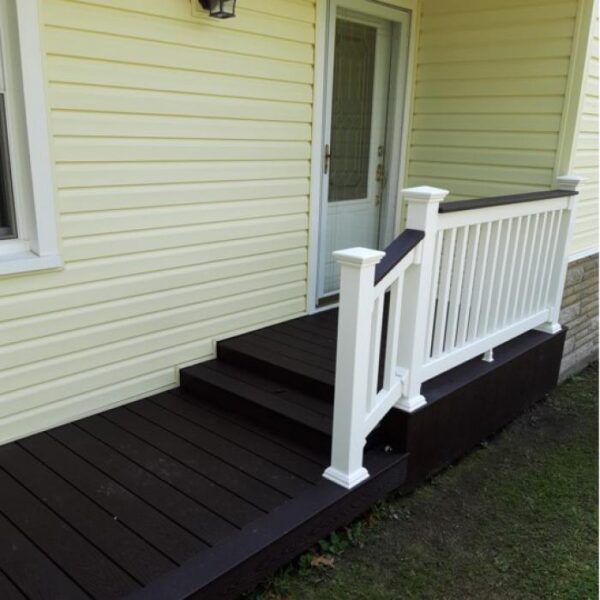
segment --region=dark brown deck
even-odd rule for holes
[[[556,381],[564,337],[530,332],[496,349],[496,363],[487,364],[475,359],[424,384],[428,405],[411,415],[393,410],[369,439],[364,459],[372,477],[350,492],[322,478],[330,453],[337,313],[329,310],[218,343],[218,359],[182,370],[180,388],[0,447],[0,600],[24,599],[68,600],[73,598],[159,600],[234,598],[336,528],[349,522],[391,490],[411,487],[510,421],[528,404],[550,390]]]
[[[272,569],[290,559],[331,530],[355,518],[373,502],[402,483],[406,470],[406,456],[372,448],[365,459],[373,477],[351,493],[321,478],[328,461],[331,425],[331,402],[308,391],[312,377],[317,390],[332,381],[333,313],[301,322],[293,322],[259,333],[249,346],[260,368],[239,365],[235,356],[184,370],[181,388],[0,447],[0,599],[143,598],[163,599],[233,597],[256,583]],[[294,360],[303,378],[299,386],[280,384],[278,377]],[[280,370],[272,378],[263,370],[273,371],[275,363]],[[280,337],[288,332],[288,344]]]

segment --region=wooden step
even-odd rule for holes
[[[181,389],[203,401],[208,398],[213,402],[235,414],[241,414],[289,437],[310,445],[326,456],[330,453],[333,409],[332,403],[278,380],[265,376],[262,372],[218,359],[183,369],[180,374]]]
[[[284,384],[293,386],[312,396],[328,401],[333,401],[335,374],[334,352],[331,356],[324,356],[315,348],[312,352],[306,341],[290,337],[288,343],[281,342],[281,336],[277,338],[274,331],[263,330],[255,333],[240,336],[219,342],[218,347],[218,358],[227,363],[247,369]]]

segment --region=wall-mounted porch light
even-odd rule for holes
[[[222,19],[230,18],[235,16],[236,0],[200,0],[200,3],[205,10],[209,11],[211,17]]]

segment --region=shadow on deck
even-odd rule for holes
[[[220,342],[217,359],[182,370],[180,388],[0,447],[0,598],[7,600],[29,598],[129,598],[165,600],[188,598],[234,598],[334,529],[353,520],[380,498],[405,484],[409,451],[411,485],[456,457],[514,417],[528,403],[539,398],[555,385],[564,335],[526,334],[498,349],[494,365],[474,360],[426,384],[430,404],[412,415],[392,414],[369,441],[364,459],[372,477],[349,492],[321,477],[329,461],[337,320],[336,311],[328,311]],[[394,446],[396,451],[383,451],[383,444]]]

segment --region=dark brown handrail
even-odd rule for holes
[[[375,272],[375,284],[380,282],[404,257],[424,239],[425,235],[423,231],[411,229],[406,229],[392,242],[385,249],[386,255],[376,267]]]
[[[472,200],[453,201],[446,203],[441,203],[439,207],[439,213],[446,213],[505,205],[542,200],[565,197],[577,195],[578,191],[557,189],[555,190],[543,191],[501,196],[483,198]]]

